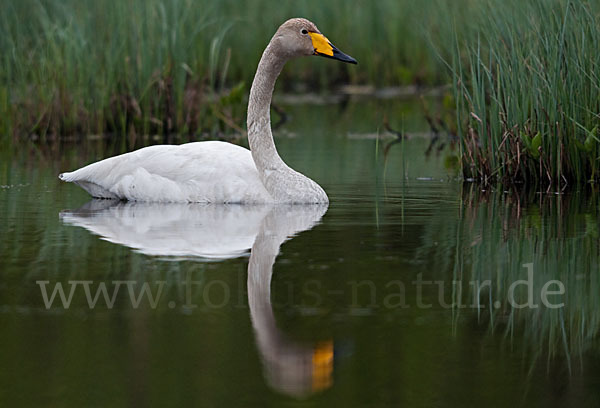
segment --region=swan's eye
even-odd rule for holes
[[[309,33],[308,32],[306,29],[302,29],[301,32],[301,33],[305,35]]]

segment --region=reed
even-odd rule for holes
[[[316,91],[343,83],[370,84],[381,86],[414,84],[433,85],[453,82],[453,103],[446,104],[456,110],[456,123],[448,126],[459,135],[461,164],[464,178],[558,188],[598,179],[599,167],[600,58],[598,54],[600,5],[584,0],[450,0],[384,0],[376,1],[356,0],[350,6],[343,0],[294,2],[286,1],[275,7],[266,0],[207,0],[200,3],[189,0],[131,0],[115,2],[108,0],[27,0],[0,2],[0,138],[17,140],[76,137],[89,134],[126,135],[132,147],[140,135],[157,135],[168,143],[175,134],[184,141],[239,134],[244,126],[246,93],[261,53],[277,25],[291,16],[305,16],[316,22],[335,43],[360,61],[359,67],[305,59],[290,64],[283,73],[277,89],[288,91]]]
[[[202,115],[204,108],[199,98],[203,97],[203,79],[207,76],[204,71],[210,67],[215,71],[219,56],[210,53],[206,42],[199,39],[211,28],[210,43],[218,43],[225,34],[225,29],[209,19],[209,15],[193,7],[191,1],[151,2],[66,1],[62,2],[27,0],[22,2],[2,2],[0,45],[3,56],[4,96],[11,102],[4,105],[2,127],[6,131],[18,134],[55,135],[101,133],[151,132],[168,133],[176,130],[184,133],[189,129],[210,124],[196,122],[209,115]],[[208,62],[203,65],[193,64],[200,60]]]
[[[464,176],[485,182],[500,181],[506,184],[521,183],[555,189],[597,179],[600,156],[598,132],[600,105],[600,57],[597,52],[600,41],[600,9],[596,2],[573,0],[557,0],[503,1],[489,0],[482,2],[468,34],[461,39],[456,38],[451,66],[453,74],[462,165]]]
[[[437,23],[450,6],[437,7],[437,0],[423,5],[417,0],[356,1],[351,7],[342,0],[327,2],[312,0],[300,3],[287,1],[275,7],[267,0],[232,1],[150,0],[111,1],[107,0],[25,0],[0,2],[0,134],[41,138],[83,134],[133,134],[187,135],[191,140],[207,133],[218,135],[243,126],[245,113],[242,97],[247,91],[262,51],[278,25],[288,17],[305,16],[316,22],[333,41],[360,61],[360,70],[350,69],[345,65],[322,61],[297,61],[286,69],[280,81],[282,89],[315,90],[341,82],[370,83],[381,86],[414,83],[440,83],[448,80],[433,52],[423,45],[429,38],[441,35]]]

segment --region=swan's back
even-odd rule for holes
[[[244,203],[267,202],[271,200],[260,179],[249,150],[230,143],[210,141],[189,143],[181,145],[165,145],[151,146],[94,163],[73,172],[60,174],[60,179],[67,182],[74,182],[94,197],[136,201],[159,202]]]

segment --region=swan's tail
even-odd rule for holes
[[[63,173],[60,173],[58,176],[59,179],[65,182],[70,182],[74,181],[74,176],[73,176],[75,172],[67,172]]]
[[[76,184],[82,188],[89,193],[92,197],[96,198],[113,199],[120,199],[117,195],[108,190],[102,186],[91,181],[88,181],[85,177],[85,171],[83,175],[81,171],[86,169],[84,166],[84,168],[71,172],[67,172],[59,174],[58,178],[65,182],[72,182]]]
[[[64,172],[59,174],[58,178],[65,182],[76,182],[80,181],[91,182],[96,182],[98,178],[96,173],[102,173],[102,164],[107,160],[91,164],[70,172]]]

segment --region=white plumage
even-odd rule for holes
[[[131,201],[162,202],[235,203],[262,203],[274,201],[263,185],[249,150],[230,143],[209,141],[190,143],[179,145],[165,145],[151,146],[94,163],[70,173],[63,173],[58,177],[63,181],[76,183],[94,197],[100,198],[123,199]]]

